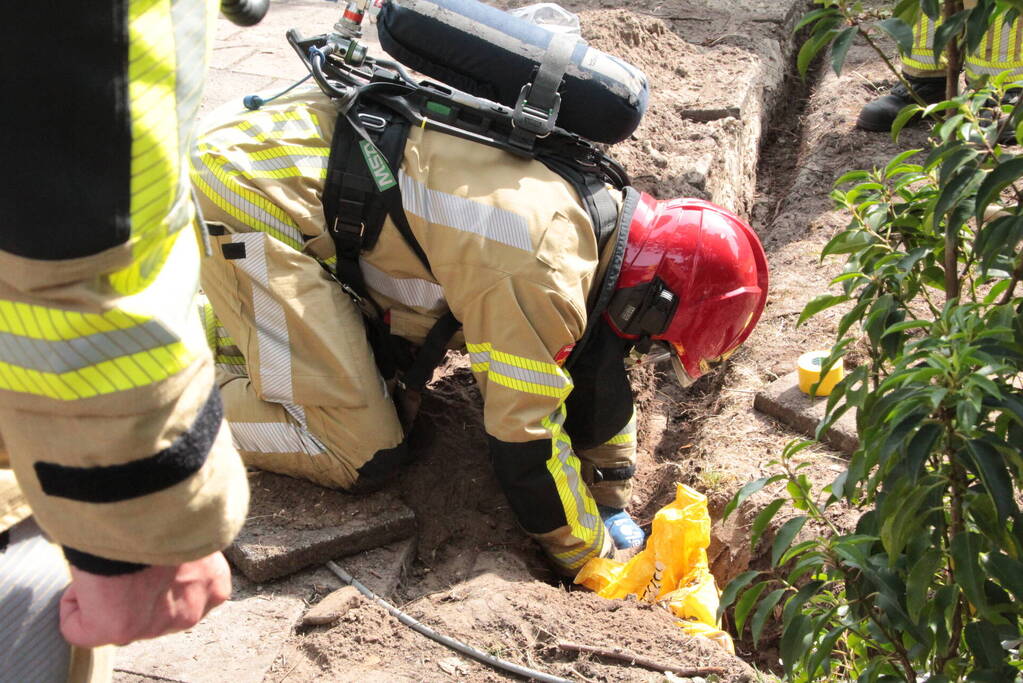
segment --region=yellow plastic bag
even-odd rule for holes
[[[706,550],[709,545],[711,524],[705,496],[685,485],[677,484],[676,500],[658,511],[653,521],[651,534],[644,549],[626,563],[604,558],[591,559],[580,571],[574,581],[593,590],[602,597],[618,600],[632,594],[641,600],[663,606],[681,619],[679,624],[687,634],[707,637],[731,653],[735,651],[730,636],[721,630],[715,618],[719,602],[719,594],[708,565]]]

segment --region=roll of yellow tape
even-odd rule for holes
[[[829,351],[811,351],[801,355],[797,362],[798,375],[800,388],[805,394],[809,395],[814,384],[821,380],[821,369],[824,361],[829,355]],[[844,378],[844,366],[841,359],[827,372],[817,389],[815,395],[819,397],[828,396],[836,384]]]

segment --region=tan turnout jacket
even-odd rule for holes
[[[544,482],[540,490],[505,486],[525,528],[538,537],[557,562],[570,571],[609,547],[593,495],[565,429],[565,401],[574,384],[560,364],[587,324],[587,304],[600,259],[591,221],[571,186],[540,163],[437,132],[412,129],[397,176],[406,215],[432,269],[428,272],[388,218],[376,247],[362,255],[361,266],[369,292],[389,317],[391,332],[419,344],[436,319],[450,309],[463,326],[464,342],[484,398],[485,430],[514,470],[531,461]],[[358,311],[319,264],[334,265],[334,245],[325,229],[321,199],[336,116],[334,105],[316,89],[298,92],[259,111],[221,110],[200,139],[192,178],[205,216],[214,228],[215,253],[203,268],[203,285],[216,314],[206,327],[225,378],[224,388],[228,416],[239,450],[250,464],[345,488],[358,478],[359,467],[402,440],[401,427],[370,354]],[[612,441],[588,454],[601,466],[629,465],[635,457],[634,424],[630,421]],[[528,510],[540,504],[535,496],[553,498],[554,521],[531,520]],[[621,507],[627,502],[628,484],[605,488],[604,503]]]

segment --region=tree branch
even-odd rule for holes
[[[574,652],[581,652],[626,662],[656,671],[668,671],[677,675],[687,677],[726,673],[726,669],[721,667],[708,667],[686,668],[679,667],[672,664],[657,661],[626,652],[620,648],[605,648],[566,641],[559,641],[556,645],[559,650]]]

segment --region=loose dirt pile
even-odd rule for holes
[[[858,110],[888,78],[875,56],[854,45],[843,77],[826,74],[808,100],[795,80],[765,140],[755,204],[734,209],[746,213],[764,241],[772,271],[769,305],[756,332],[723,371],[683,391],[660,367],[642,366],[632,376],[637,401],[640,454],[633,514],[644,526],[674,495],[674,482],[686,483],[708,495],[714,519],[741,484],[769,472],[769,464],[794,435],[752,409],[753,394],[791,369],[803,350],[827,347],[840,312],[831,312],[799,328],[794,325],[806,301],[825,290],[840,264],[819,264],[820,248],[847,219],[833,209],[827,195],[834,179],[846,170],[884,163],[897,149],[885,135],[864,133],[852,127]],[[400,498],[416,511],[419,528],[418,558],[402,586],[399,601],[413,617],[499,657],[576,680],[664,680],[664,675],[600,658],[558,650],[559,640],[622,649],[681,667],[723,666],[722,681],[753,681],[760,674],[703,640],[685,638],[666,612],[632,602],[610,601],[557,584],[535,547],[518,528],[489,468],[479,397],[465,358],[453,353],[435,378],[416,426],[414,446],[420,458],[396,484]],[[584,36],[592,45],[619,55],[645,70],[653,84],[651,108],[635,138],[611,150],[627,167],[639,188],[660,197],[704,195],[698,174],[689,174],[682,161],[692,146],[715,145],[714,128],[738,124],[726,115],[708,122],[678,119],[679,108],[708,93],[701,65],[722,53],[703,54],[700,45],[735,46],[731,59],[745,60],[747,35],[700,35],[700,16],[673,17],[670,4],[644,0],[630,11],[593,9],[594,3],[566,3],[581,15]],[[503,680],[505,676],[458,656],[403,627],[378,607],[366,603],[348,612],[338,624],[297,633],[267,678],[273,681],[350,680]],[[764,567],[763,557],[749,549],[749,520],[770,492],[764,492],[725,524],[716,521],[710,560],[719,585],[750,567]],[[814,480],[828,483],[844,466],[839,456],[822,447],[805,451]],[[777,664],[777,654],[767,645],[756,650],[738,640],[739,654],[765,671]],[[917,146],[923,133],[915,130],[899,146]]]

